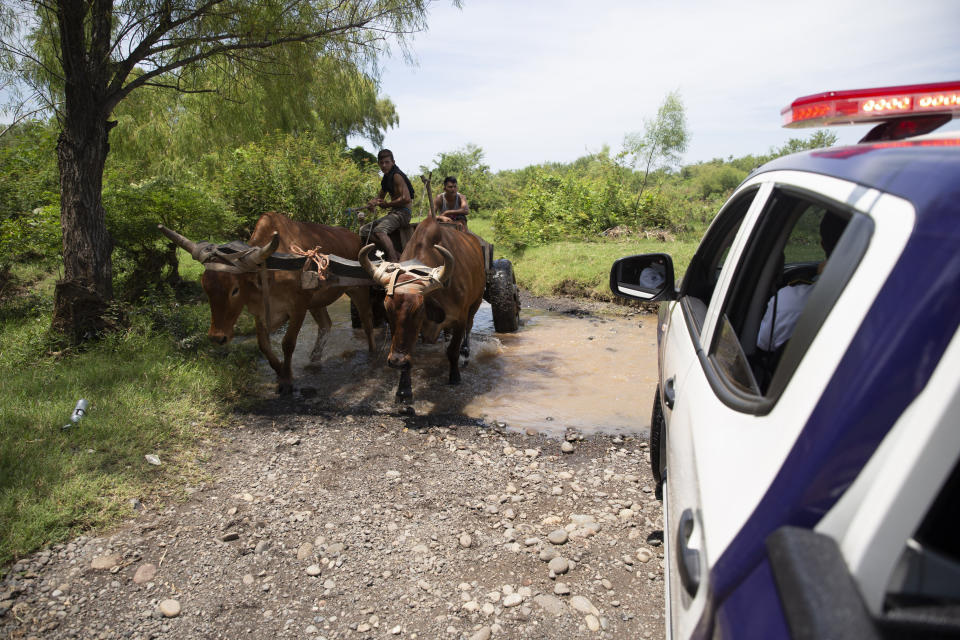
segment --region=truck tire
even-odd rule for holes
[[[648,448],[652,475],[655,482],[655,496],[659,501],[663,499],[662,493],[663,483],[666,475],[665,462],[665,423],[662,410],[659,387],[656,388],[653,404]]]
[[[500,259],[493,262],[491,271],[488,275],[486,297],[492,308],[493,323],[495,331],[499,333],[508,333],[517,331],[519,327],[520,306],[518,289],[510,260]]]

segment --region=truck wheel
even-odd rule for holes
[[[653,404],[648,448],[650,456],[651,471],[655,482],[655,497],[662,502],[662,488],[666,473],[665,465],[665,425],[660,398],[659,386],[657,387]]]
[[[492,269],[488,278],[486,296],[491,305],[495,331],[499,333],[506,333],[518,331],[520,308],[518,289],[510,260],[500,259],[492,262]]]

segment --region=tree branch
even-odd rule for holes
[[[46,111],[46,107],[42,107],[16,116],[13,120],[0,134],[1,137],[11,130],[17,125],[31,116]]]
[[[132,91],[156,77],[198,61],[233,52],[260,50],[284,44],[310,41],[364,27],[375,18],[370,18],[364,21],[344,24],[328,29],[308,33],[290,34],[277,37],[247,42],[240,41],[233,44],[214,46],[190,56],[178,59],[157,67],[138,77],[113,93],[110,100],[111,108]],[[212,36],[198,41],[203,44],[220,40],[238,38],[233,34],[223,34],[216,37]],[[181,43],[164,47],[157,47],[151,54],[181,47]]]

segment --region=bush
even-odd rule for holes
[[[536,167],[524,175],[508,206],[495,212],[496,241],[507,245],[516,250],[564,239],[595,236],[604,230],[622,223],[636,224],[643,215],[631,210],[633,204],[613,174],[585,177],[570,173],[562,173],[543,167]]]
[[[365,170],[337,146],[319,142],[310,134],[294,135],[275,135],[264,141],[237,149],[227,161],[224,170],[224,194],[248,232],[262,213],[273,210],[284,213],[297,220],[356,227],[354,218],[344,214],[345,209],[363,204],[379,191],[379,178],[373,169]]]
[[[60,222],[60,206],[57,202],[0,220],[0,264],[9,264],[14,261],[50,260],[59,255],[62,249],[62,232]]]
[[[61,251],[61,234],[59,222],[59,187],[56,154],[56,130],[53,125],[39,122],[30,122],[13,127],[0,140],[0,270],[15,261],[55,258]]]
[[[506,192],[494,181],[489,166],[483,163],[484,152],[481,147],[469,143],[462,149],[445,153],[440,153],[432,168],[420,166],[421,173],[432,171],[432,186],[434,197],[441,192],[444,178],[448,176],[457,177],[458,188],[466,197],[471,209],[470,217],[489,216],[494,210],[504,207],[507,202]]]
[[[103,193],[108,229],[115,243],[114,264],[120,290],[126,299],[137,299],[162,282],[177,284],[180,280],[175,247],[157,231],[157,225],[161,224],[195,240],[210,240],[232,235],[238,224],[237,218],[211,187],[189,171],[182,170],[170,175],[153,177],[135,183],[125,183],[121,176],[112,176]]]
[[[699,196],[705,199],[716,194],[726,197],[744,180],[748,172],[727,164],[721,165],[708,164],[703,166],[697,171],[694,179]]]

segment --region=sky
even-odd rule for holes
[[[416,64],[407,63],[398,52],[381,63],[381,95],[391,98],[397,109],[400,124],[387,132],[383,146],[393,150],[399,167],[416,173],[420,166],[432,166],[440,153],[461,149],[469,143],[482,147],[485,161],[495,172],[546,162],[569,162],[607,146],[617,154],[627,133],[643,130],[644,120],[653,118],[667,93],[677,90],[684,103],[690,137],[683,164],[766,152],[793,137],[808,137],[815,129],[784,129],[780,111],[798,97],[828,91],[954,80],[960,81],[960,0],[807,0],[803,2],[730,0],[463,0],[461,10],[439,0],[431,7],[428,31],[416,35],[410,45]],[[855,142],[870,129],[869,125],[832,127],[841,144]],[[960,130],[960,119],[946,126]],[[350,140],[369,148],[369,141]]]

